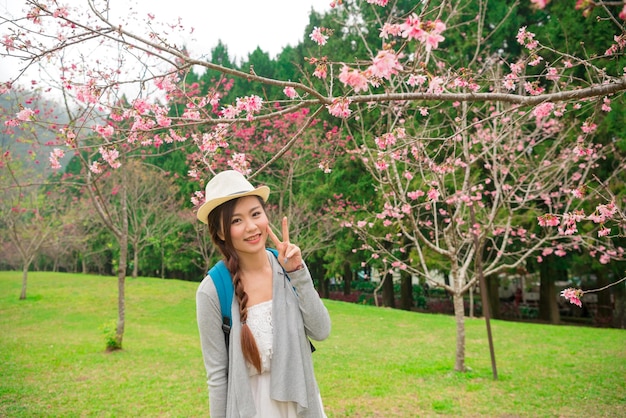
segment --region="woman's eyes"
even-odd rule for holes
[[[251,217],[253,218],[257,218],[261,216],[263,212],[261,211],[254,211],[256,212],[252,212]],[[242,221],[242,219],[240,218],[233,218],[231,222],[233,225],[238,223]]]

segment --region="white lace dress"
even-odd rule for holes
[[[248,364],[248,370],[252,392],[255,402],[257,413],[255,417],[260,418],[297,418],[296,404],[293,402],[284,402],[276,401],[270,398],[270,368],[272,353],[273,330],[272,321],[272,300],[248,307],[247,323],[253,334],[260,353],[261,359],[262,370],[260,374],[251,364]]]

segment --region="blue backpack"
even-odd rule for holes
[[[226,346],[228,350],[229,342],[229,336],[232,323],[231,316],[231,307],[234,293],[234,289],[231,276],[229,271],[222,260],[221,260],[210,269],[208,273],[212,279],[218,294],[222,316],[222,329],[224,334]],[[278,257],[278,250],[271,248],[266,248],[276,257]],[[310,343],[312,352],[315,351],[315,347]],[[286,277],[288,277],[285,272]]]

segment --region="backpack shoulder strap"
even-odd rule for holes
[[[234,290],[230,273],[222,260],[220,261],[209,270],[209,274],[213,281],[217,291],[220,304],[220,308],[222,316],[222,328],[224,333],[226,345],[228,347],[230,329],[231,327],[231,308]]]

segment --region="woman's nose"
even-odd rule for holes
[[[253,219],[249,218],[251,219],[247,219],[246,222],[245,227],[246,225],[246,230],[253,230],[257,228],[257,226]]]

